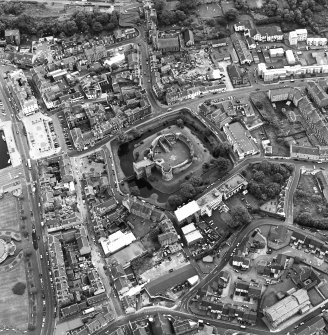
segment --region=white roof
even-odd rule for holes
[[[186,239],[188,245],[195,241],[201,240],[203,237],[201,233],[197,230],[190,232],[189,234],[185,235],[185,239]]]
[[[98,241],[100,241],[105,255],[112,254],[126,246],[130,245],[132,242],[136,240],[136,239],[132,232],[125,234],[120,231],[117,232],[111,235],[106,239],[102,238]]]
[[[191,223],[186,226],[181,228],[184,235],[185,235],[191,232],[196,230],[196,228],[194,224],[195,223]]]
[[[177,219],[180,222],[192,215],[200,211],[200,208],[196,201],[192,201],[178,209],[174,212]]]
[[[189,278],[188,281],[192,287],[194,285],[198,282],[199,279],[199,276],[197,275],[194,276]]]

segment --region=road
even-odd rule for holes
[[[33,193],[32,189],[34,180],[37,180],[38,176],[36,163],[32,161],[32,169],[30,170],[26,167],[25,163],[29,157],[29,151],[27,141],[23,134],[21,123],[17,121],[15,112],[9,100],[10,96],[6,83],[2,75],[0,75],[0,89],[4,106],[7,113],[10,113],[13,126],[13,131],[17,148],[20,153],[23,162],[25,178],[26,179],[27,187],[28,204],[27,216],[33,215],[30,221],[34,221],[37,236],[41,236],[38,245],[37,257],[42,254],[42,259],[39,259],[41,266],[43,283],[46,305],[45,327],[41,330],[41,318],[37,317],[37,334],[52,335],[54,326],[54,300],[53,293],[51,289],[46,251],[47,249],[47,244],[42,242],[43,233],[43,229],[41,226],[40,214],[38,206],[39,200],[39,192]],[[38,302],[41,302],[41,293],[42,288],[39,276],[36,271],[35,276],[36,286],[39,288],[38,293]],[[32,229],[32,224],[28,224],[29,234],[31,237]],[[41,314],[40,308],[37,316]]]

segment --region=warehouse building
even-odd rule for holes
[[[263,311],[264,315],[275,329],[278,325],[287,320],[299,312],[303,313],[309,310],[310,302],[309,297],[306,289],[300,289],[270,307],[264,308]]]

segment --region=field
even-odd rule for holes
[[[5,196],[4,198],[0,200],[0,230],[5,230],[18,231],[20,230],[19,223],[20,222],[18,204],[15,197],[9,196]]]
[[[12,287],[18,282],[22,282],[26,283],[25,268],[24,262],[22,260],[14,269],[10,271],[0,272],[0,324],[21,329],[26,329],[28,320],[28,303],[27,288],[22,296],[12,294]]]
[[[204,4],[199,6],[198,9],[198,13],[200,17],[205,19],[207,18],[211,18],[219,16],[222,16],[222,12],[220,7],[218,4],[214,3],[212,4]]]
[[[25,267],[24,262],[20,262],[10,271],[7,270],[1,271],[1,264],[0,267],[0,324],[11,326],[18,328],[27,328],[28,308],[27,289],[25,294],[21,296],[14,295],[11,290],[14,284],[19,281],[25,283],[26,281]],[[14,197],[6,195],[3,199],[0,200],[0,230],[21,231],[19,226],[20,222],[18,203]],[[21,248],[21,243],[16,244],[18,252]],[[6,261],[2,266],[8,263]]]

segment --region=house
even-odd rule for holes
[[[182,34],[183,34],[183,38],[186,46],[189,46],[187,47],[194,45],[194,36],[192,31],[188,29],[184,30]]]
[[[280,27],[276,26],[260,26],[262,27],[257,27],[255,31],[251,32],[251,36],[255,41],[260,42],[275,42],[282,41],[283,39],[283,33]]]
[[[250,65],[253,61],[253,58],[251,52],[250,52],[241,36],[237,33],[233,33],[231,36],[234,48],[238,56],[240,64],[242,65],[246,64]]]
[[[232,64],[227,66],[227,71],[231,81],[234,86],[240,86],[249,85],[249,80],[247,72],[242,68],[236,65],[237,64]]]
[[[156,43],[156,48],[164,53],[171,52],[175,52],[180,50],[179,36],[176,34],[164,34],[159,35],[159,32],[157,32]]]
[[[232,265],[241,269],[241,270],[245,270],[249,269],[250,264],[250,260],[247,258],[246,257],[237,255],[233,255],[232,260]]]
[[[302,326],[298,327],[298,328],[295,333],[297,335],[314,335],[321,334],[326,325],[324,320],[321,315],[316,315],[318,316],[313,317],[304,323]]]
[[[313,100],[318,107],[324,107],[328,106],[328,97],[327,90],[328,86],[325,80],[321,80],[317,82],[310,80],[306,82],[306,88],[309,95]]]
[[[79,249],[79,251],[82,256],[87,255],[91,253],[91,250],[90,245],[88,240],[86,231],[84,227],[81,227],[77,233],[75,234],[77,242]]]
[[[8,44],[14,44],[18,46],[20,45],[20,31],[18,29],[14,29],[10,30],[6,29],[5,32],[5,39]]]
[[[178,241],[179,240],[179,236],[176,231],[171,220],[166,217],[161,222],[160,220],[159,226],[161,230],[161,232],[158,236],[158,240],[161,246],[164,246],[172,244]]]

